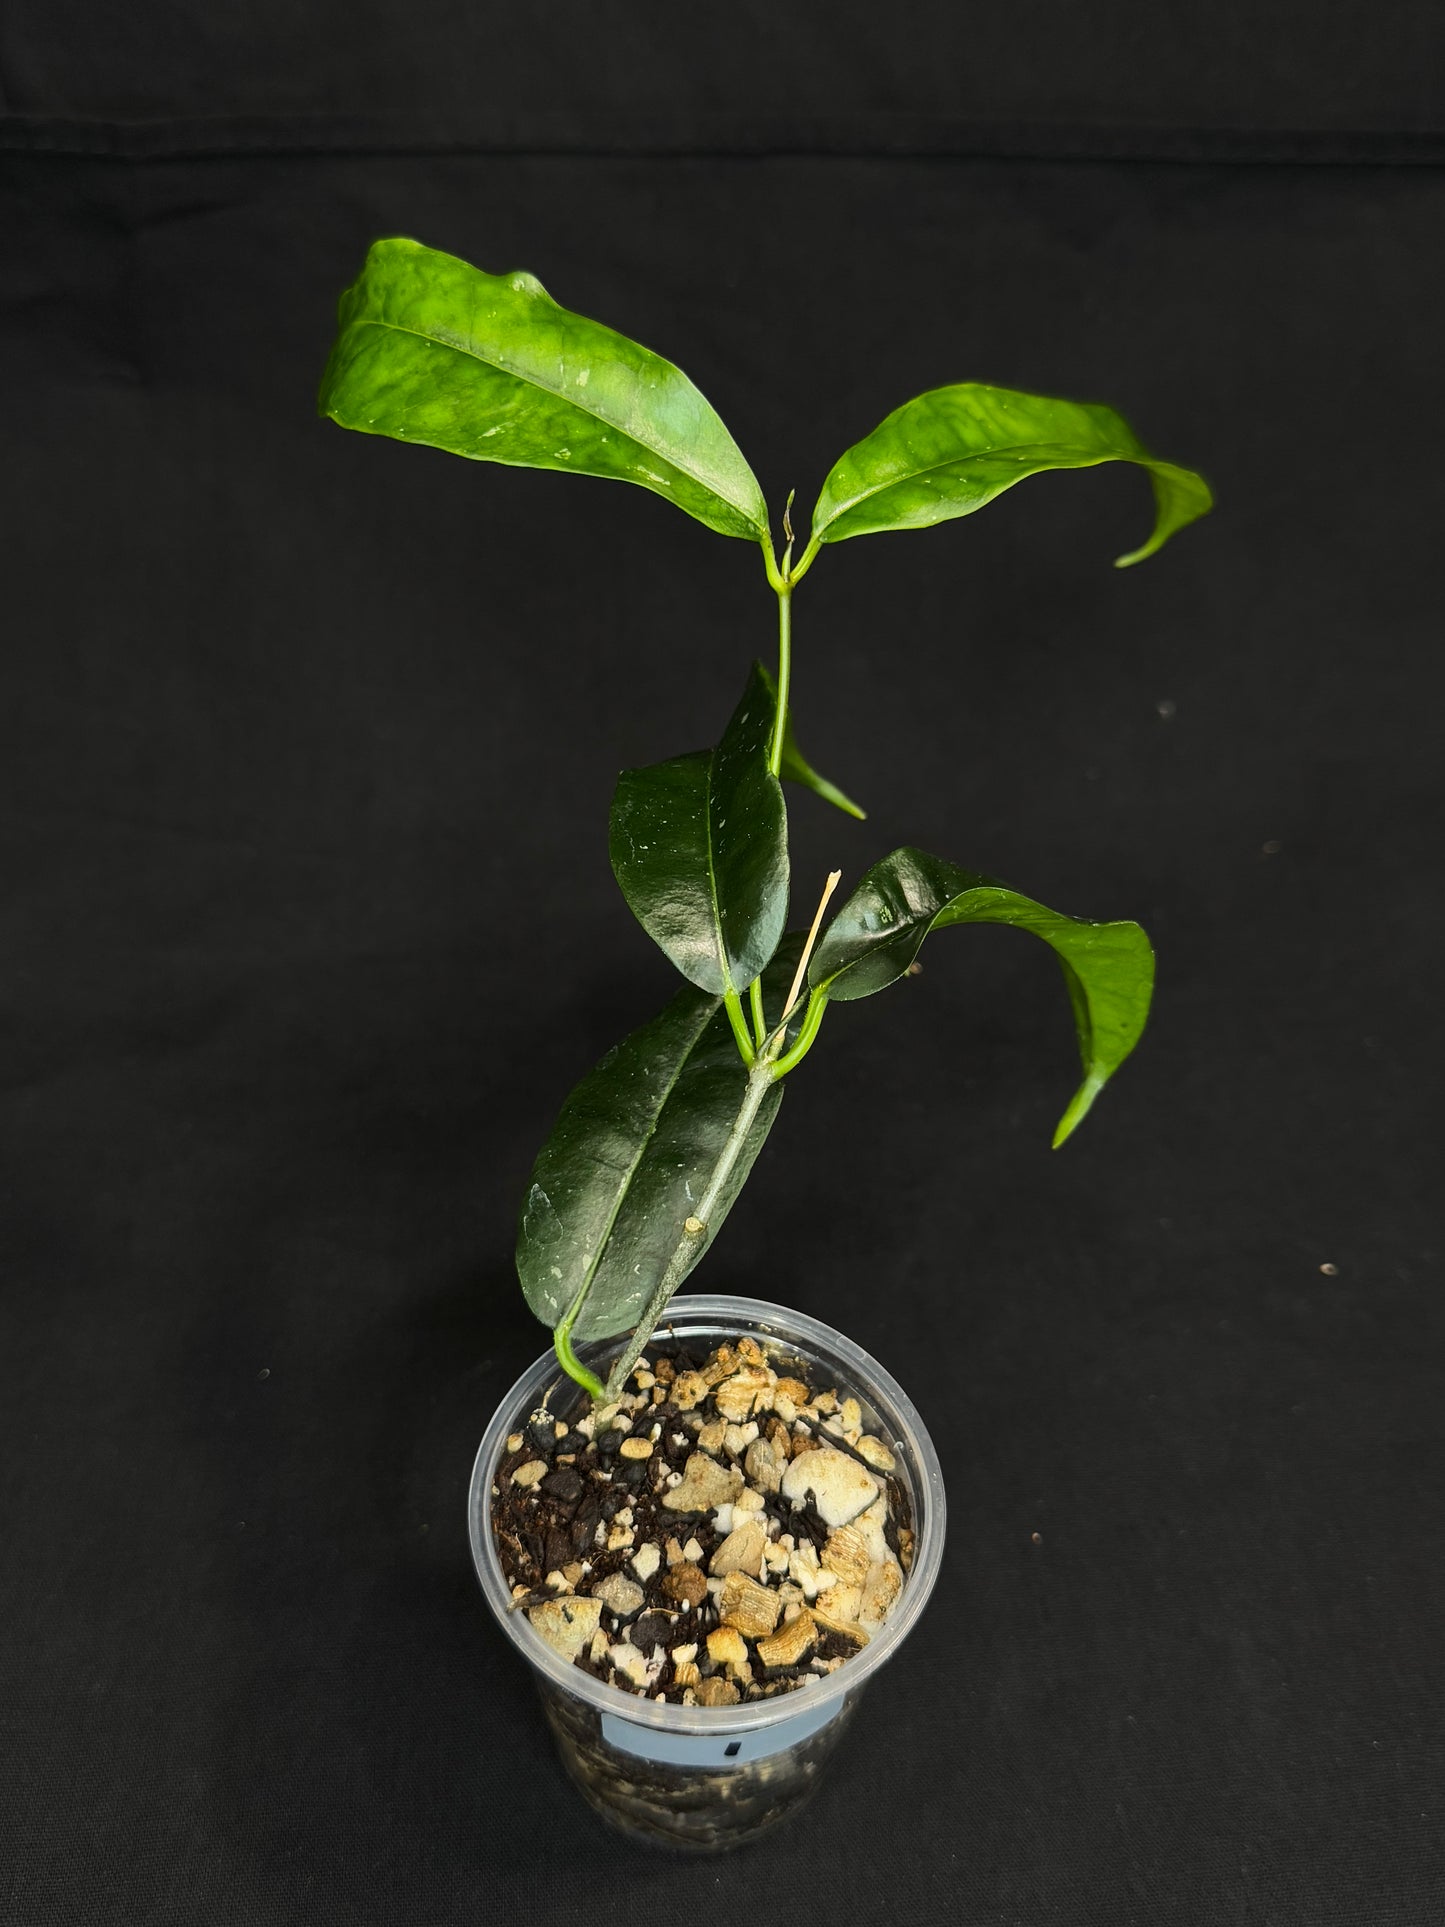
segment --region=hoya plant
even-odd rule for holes
[[[823,927],[839,872],[831,875],[807,932],[789,932],[790,873],[784,779],[802,785],[856,818],[864,812],[805,760],[792,729],[792,600],[825,549],[858,536],[926,528],[977,511],[1029,475],[1123,460],[1147,471],[1156,508],[1152,533],[1116,566],[1137,564],[1212,505],[1199,475],[1151,455],[1114,410],[964,381],[910,399],[838,459],[824,481],[800,548],[786,506],[779,552],[759,483],[717,413],[678,367],[608,327],[559,306],[530,273],[489,274],[407,238],[378,241],[339,307],[339,332],[321,383],[320,410],[341,425],[488,461],[625,480],[662,496],[718,534],[757,545],[778,612],[776,665],[753,664],[737,707],[715,745],[621,774],[611,806],[610,862],[629,907],[686,981],[663,1011],[612,1049],[569,1095],[536,1161],[520,1217],[516,1264],[528,1305],[551,1330],[560,1365],[596,1399],[615,1399],[669,1301],[715,1239],[777,1116],[787,1083],[813,1048],[830,1005],[870,997],[907,976],[928,934],[956,924],[1008,924],[1042,939],[1058,957],[1074,1015],[1083,1075],[1053,1135],[1056,1148],[1073,1133],[1143,1032],[1155,963],[1145,931],[1134,921],[1089,922],[1058,913],[992,877],[906,846],[876,861]],[[575,1354],[577,1343],[632,1333],[604,1385]]]

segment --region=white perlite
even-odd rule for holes
[[[527,1610],[530,1622],[548,1644],[569,1662],[574,1660],[598,1630],[603,1604],[599,1599],[567,1596],[541,1602]]]
[[[767,1543],[765,1527],[756,1518],[750,1518],[733,1529],[714,1552],[709,1562],[709,1573],[722,1577],[733,1571],[741,1571],[755,1578],[760,1577]]]
[[[626,1641],[610,1646],[609,1658],[613,1666],[638,1688],[645,1689],[654,1684],[660,1675],[666,1657],[660,1647],[650,1656],[645,1655]]]
[[[652,1578],[661,1564],[662,1556],[657,1546],[651,1543],[644,1543],[638,1550],[631,1562],[633,1569],[644,1582]]]
[[[593,1597],[599,1599],[609,1610],[620,1618],[627,1618],[642,1605],[644,1597],[643,1589],[623,1573],[617,1572],[595,1584],[592,1590]]]
[[[832,1528],[847,1525],[865,1511],[880,1495],[879,1482],[853,1458],[831,1446],[822,1446],[793,1458],[782,1476],[782,1495],[798,1507],[811,1495],[819,1516]]]
[[[742,1473],[733,1468],[723,1467],[705,1453],[695,1452],[688,1459],[681,1484],[666,1494],[662,1504],[672,1511],[702,1513],[733,1500],[742,1489],[744,1482]]]
[[[903,1576],[897,1561],[890,1556],[872,1568],[863,1589],[857,1617],[860,1625],[870,1632],[878,1631],[901,1592]]]

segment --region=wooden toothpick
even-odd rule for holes
[[[833,870],[828,876],[786,1002],[782,1021],[786,1023],[796,1006],[811,955],[817,939],[826,907],[841,878],[842,870]]]

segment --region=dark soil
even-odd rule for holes
[[[807,1562],[809,1578],[826,1555],[833,1529],[811,1500],[798,1505],[768,1484],[794,1458],[822,1444],[863,1464],[887,1500],[882,1539],[904,1574],[911,1562],[912,1536],[905,1492],[882,1442],[860,1436],[861,1415],[832,1389],[817,1391],[792,1368],[778,1371],[751,1340],[697,1361],[679,1347],[641,1360],[613,1416],[580,1414],[569,1425],[539,1410],[510,1436],[493,1478],[491,1518],[502,1566],[518,1609],[532,1613],[546,1601],[574,1596],[587,1601],[618,1574],[641,1596],[622,1614],[603,1605],[596,1633],[575,1656],[575,1665],[628,1693],[690,1704],[730,1703],[794,1691],[860,1652],[867,1636],[859,1619],[825,1625],[828,1588],[807,1598],[785,1553]],[[728,1534],[718,1528],[718,1509],[682,1513],[663,1504],[699,1454],[745,1482],[738,1502],[721,1515],[728,1528],[757,1522],[768,1536],[768,1557],[750,1575],[780,1597],[784,1623],[807,1611],[814,1638],[793,1663],[771,1664],[768,1640],[747,1636],[747,1659],[741,1662],[718,1596],[723,1581],[708,1570]],[[767,1380],[747,1418],[729,1417],[759,1378]],[[720,1634],[732,1657],[709,1652],[709,1634]],[[656,1547],[657,1567],[648,1573],[646,1547]],[[831,1595],[850,1604],[857,1586]],[[712,1382],[700,1398],[698,1370]],[[778,1384],[807,1395],[788,1399]],[[719,1390],[729,1402],[729,1413],[718,1409]],[[749,1460],[754,1438],[767,1441]]]

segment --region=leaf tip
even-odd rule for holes
[[[866,820],[866,812],[849,797],[834,785],[812,773],[812,781],[805,780],[805,786],[812,788],[819,797],[843,813],[859,821]]]
[[[1052,1149],[1060,1149],[1088,1114],[1105,1081],[1101,1075],[1090,1074],[1080,1086],[1060,1120],[1052,1138]]]

